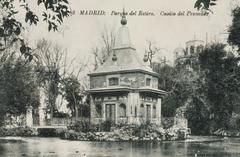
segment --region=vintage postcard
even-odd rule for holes
[[[122,157],[173,157],[178,156],[182,157],[213,156],[221,157],[240,156],[240,34],[240,0],[134,0],[30,0],[0,0],[0,11],[0,157]]]

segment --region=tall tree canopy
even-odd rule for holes
[[[225,45],[220,43],[215,43],[210,45],[207,45],[203,51],[193,59],[190,58],[193,66],[189,69],[188,66],[175,66],[169,71],[168,69],[167,75],[160,75],[162,76],[161,80],[165,80],[165,84],[160,84],[160,87],[165,87],[162,85],[167,84],[168,96],[163,101],[163,105],[162,112],[163,116],[171,117],[178,114],[179,109],[184,107],[186,111],[185,115],[189,122],[189,126],[194,134],[207,134],[219,128],[232,128],[230,121],[235,107],[239,105],[240,85],[240,75],[239,58],[231,52],[225,51]],[[166,67],[162,66],[157,72],[161,74],[162,72],[166,73]]]
[[[3,118],[6,113],[17,115],[25,114],[29,106],[36,107],[39,105],[39,96],[38,85],[35,73],[34,66],[30,63],[25,60],[22,56],[18,56],[16,53],[12,53],[14,54],[9,55],[7,59],[4,63],[1,64],[0,69],[0,109],[1,115],[0,117]]]
[[[233,19],[232,20],[232,24],[229,28],[229,33],[228,40],[229,44],[230,44],[237,47],[238,48],[238,52],[240,52],[240,8],[238,5],[236,8],[232,10],[232,15]]]
[[[63,86],[64,96],[68,103],[67,106],[71,111],[72,112],[72,116],[76,116],[77,118],[77,110],[80,106],[82,104],[83,94],[81,88],[80,83],[76,77],[72,75],[72,76],[67,77],[62,80]]]
[[[238,96],[236,96],[240,94],[240,88],[239,84],[240,80],[240,68],[238,65],[239,59],[233,55],[232,56],[231,52],[224,51],[225,45],[221,44],[213,44],[205,49],[200,55],[199,59],[200,61],[201,70],[205,72],[207,88],[206,95],[207,93],[207,98],[210,104],[211,113],[216,122],[219,127],[228,127],[229,119],[232,114],[234,106],[238,103]]]

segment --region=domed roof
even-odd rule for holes
[[[187,47],[189,45],[195,45],[204,44],[204,41],[203,40],[195,39],[194,40],[190,40],[186,42]]]

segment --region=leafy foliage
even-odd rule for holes
[[[194,134],[208,134],[213,131],[220,128],[231,128],[230,122],[235,106],[239,105],[240,83],[240,76],[239,57],[234,55],[230,52],[225,51],[225,45],[220,43],[215,43],[204,48],[203,52],[193,58],[189,58],[192,62],[190,70],[187,65],[182,65],[174,67],[168,72],[168,75],[160,75],[162,76],[161,80],[164,80],[164,76],[166,82],[163,84],[169,84],[168,88],[164,88],[170,93],[163,101],[162,112],[163,116],[171,117],[177,115],[180,108],[185,108],[186,112],[185,115],[189,122],[189,126]],[[158,71],[160,74],[165,71],[165,67],[161,67]],[[162,83],[160,86],[164,87]]]
[[[22,31],[25,29],[22,23],[15,18],[16,17],[15,15],[19,13],[19,11],[15,9],[19,7],[24,8],[25,12],[25,22],[29,24],[30,25],[34,24],[36,26],[39,21],[39,16],[43,17],[43,21],[48,23],[48,29],[49,31],[53,30],[54,31],[58,30],[58,25],[60,25],[63,21],[63,19],[69,16],[70,10],[69,12],[68,0],[36,0],[36,2],[39,7],[42,5],[46,8],[45,9],[42,14],[43,15],[36,15],[33,10],[35,10],[29,7],[29,2],[25,1],[26,0],[21,0],[17,3],[14,2],[14,0],[1,0],[0,2],[0,6],[2,14],[0,25],[0,52],[5,50],[6,48],[11,47],[13,43],[18,42],[21,44],[20,51],[23,55],[31,61],[33,58],[33,56],[31,52],[31,48],[29,47],[21,36]],[[19,6],[14,6],[19,3]]]
[[[240,7],[236,7],[236,8],[232,10],[232,15],[233,17],[232,21],[232,25],[230,26],[228,31],[229,31],[228,41],[229,43],[230,44],[234,46],[237,46],[239,52],[240,50],[240,35],[239,37],[240,31]]]
[[[239,62],[239,58],[228,54],[224,49],[225,46],[222,44],[214,44],[204,50],[201,54],[199,58],[201,67],[204,71],[206,75],[207,93],[207,98],[210,104],[210,109],[211,115],[214,119],[218,126],[226,128],[229,127],[228,123],[233,111],[234,105],[238,104],[238,96],[236,96],[240,94],[239,85],[240,77],[238,62]]]
[[[212,6],[216,5],[216,1],[218,0],[197,0],[195,3],[194,8],[197,8],[198,10],[202,9],[203,10],[209,10],[211,6]]]
[[[67,106],[72,112],[72,115],[76,115],[76,111],[77,109],[81,104],[82,103],[82,99],[83,95],[81,93],[80,84],[77,78],[73,76],[69,76],[71,77],[68,77],[62,80],[62,81],[64,85],[64,96],[66,99],[68,103]]]
[[[7,113],[16,115],[25,114],[29,106],[36,107],[39,105],[39,100],[38,85],[36,82],[36,78],[34,73],[34,69],[33,65],[27,62],[26,61],[26,60],[21,57],[16,57],[16,55],[12,54],[12,55],[8,57],[7,61],[3,63],[0,69],[1,76],[0,77],[0,101],[1,111],[5,113],[3,115]]]

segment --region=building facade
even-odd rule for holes
[[[191,68],[193,66],[192,63],[193,60],[197,59],[198,55],[203,51],[205,43],[201,40],[194,39],[186,42],[186,46],[185,48],[181,47],[176,48],[174,51],[174,62],[175,66],[178,65],[184,65],[188,67],[186,68]]]
[[[89,74],[90,80],[90,87],[89,91],[91,99],[90,109],[91,108],[91,124],[97,124],[110,121],[116,124],[122,123],[129,124],[139,124],[147,122],[158,124],[161,124],[161,106],[162,98],[167,92],[158,89],[158,81],[159,75],[151,70],[152,69],[138,57],[136,50],[132,44],[130,38],[126,17],[123,14],[121,21],[121,27],[119,28],[114,48],[112,53],[103,65],[99,67],[93,72]]]

